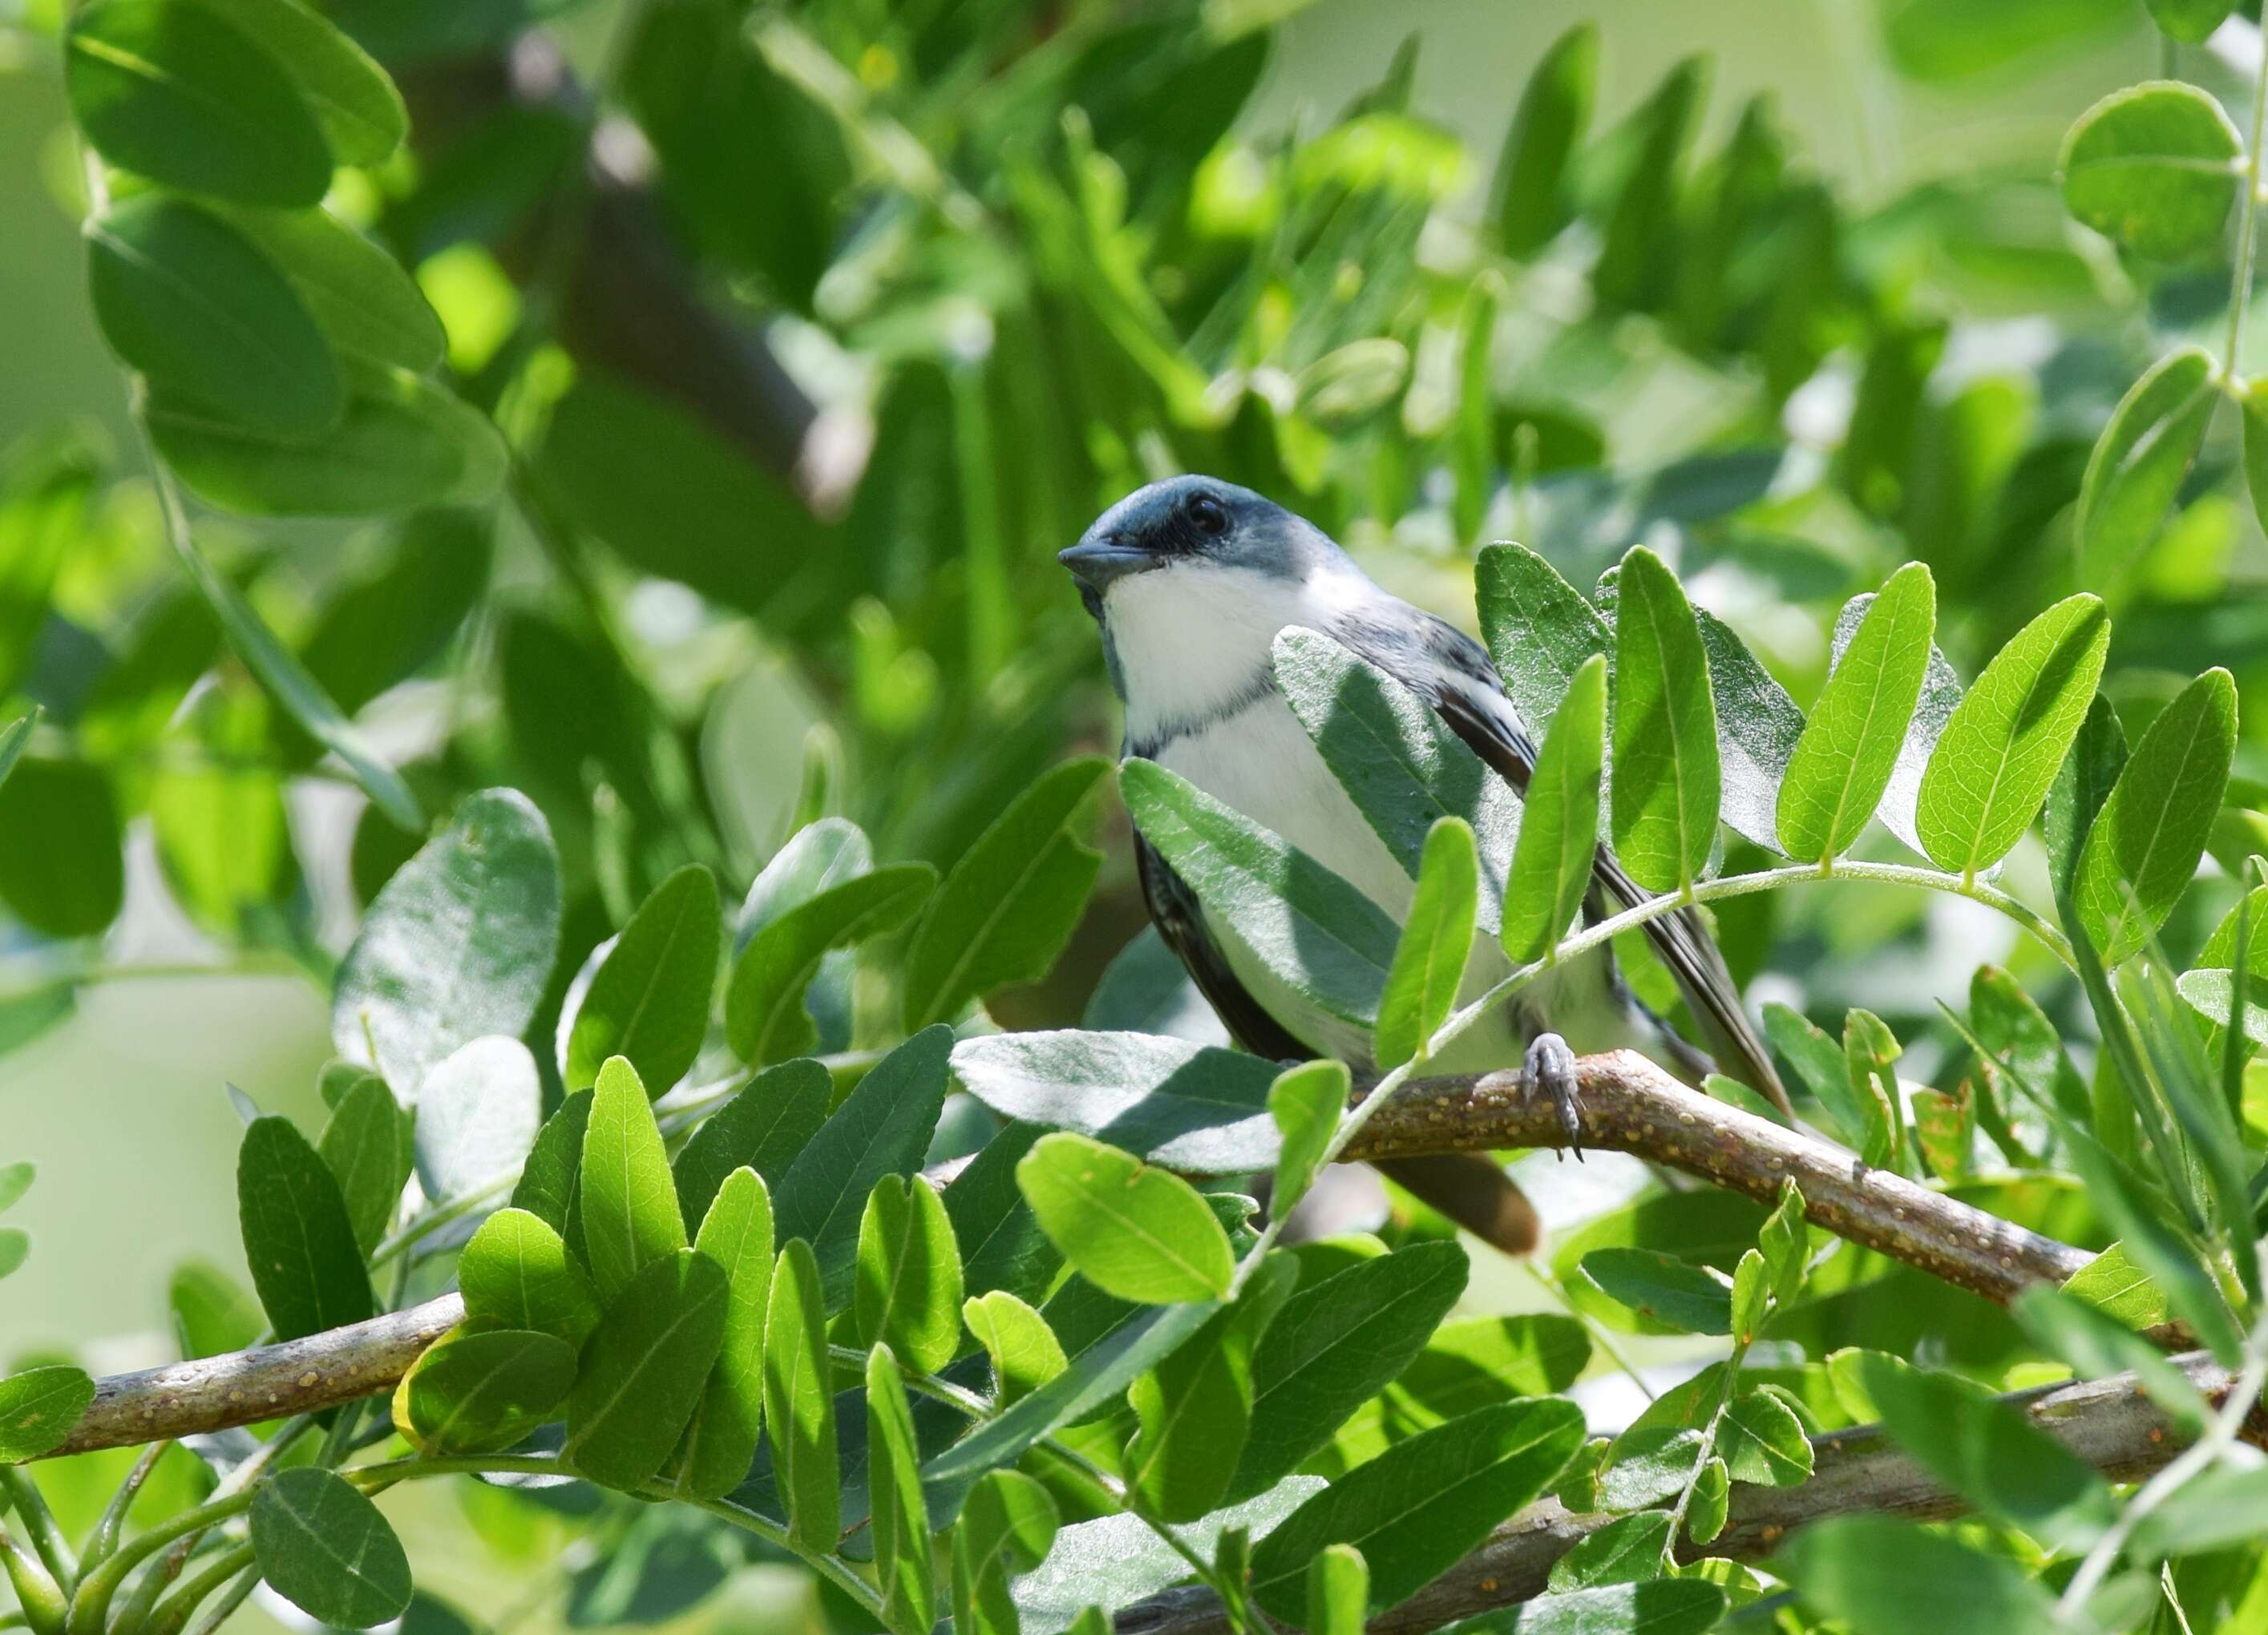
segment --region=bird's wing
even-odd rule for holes
[[[1153,924],[1236,1042],[1251,1053],[1276,1061],[1302,1060],[1325,1054],[1299,1041],[1266,1010],[1233,972],[1226,957],[1207,932],[1195,895],[1165,860],[1138,834],[1135,842],[1139,878]],[[1530,1202],[1495,1161],[1479,1153],[1381,1161],[1375,1167],[1447,1216],[1507,1255],[1521,1257],[1532,1252],[1540,1236],[1539,1217]]]
[[[1425,620],[1425,666],[1395,664],[1391,649],[1366,649],[1359,628],[1343,634],[1349,646],[1422,694],[1467,746],[1523,796],[1538,752],[1504,692],[1500,678],[1484,649],[1461,631],[1429,615]],[[1788,1100],[1766,1047],[1744,1011],[1735,983],[1697,911],[1688,908],[1648,921],[1644,929],[1654,949],[1673,975],[1720,1069],[1750,1086],[1787,1111]],[[1627,908],[1652,895],[1630,878],[1607,846],[1599,847],[1594,879],[1616,902]]]

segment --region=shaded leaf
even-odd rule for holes
[[[662,1470],[696,1410],[725,1338],[729,1297],[729,1279],[712,1259],[682,1247],[644,1263],[615,1295],[583,1350],[568,1409],[563,1457],[591,1479],[625,1491],[636,1491]]]
[[[854,1314],[858,1342],[869,1347],[884,1343],[918,1373],[936,1373],[959,1349],[963,1282],[959,1250],[940,1196],[924,1177],[891,1176],[878,1180],[868,1198],[859,1231]]]
[[[1374,1065],[1382,1070],[1395,1068],[1419,1055],[1454,1008],[1473,942],[1478,893],[1478,862],[1472,827],[1459,818],[1439,818],[1429,833],[1415,894],[1381,996],[1373,1045]]]
[[[427,1349],[398,1384],[393,1398],[393,1424],[416,1449],[437,1456],[499,1451],[519,1442],[562,1408],[577,1377],[577,1354],[572,1345],[553,1334],[512,1329],[469,1331],[460,1327]]]
[[[1935,623],[1935,588],[1926,566],[1912,562],[1894,575],[1871,605],[1830,673],[1790,760],[1778,797],[1778,830],[1780,848],[1792,858],[1825,861],[1846,850],[1864,828],[1888,786],[1925,681]]]
[[[55,1364],[33,1367],[0,1379],[0,1465],[33,1460],[51,1451],[67,1438],[94,1398],[94,1382],[84,1370],[71,1365]]]
[[[728,1279],[726,1316],[719,1353],[681,1448],[676,1489],[694,1498],[717,1498],[733,1491],[747,1477],[758,1445],[764,1403],[763,1357],[775,1262],[771,1204],[762,1178],[751,1169],[734,1170],[719,1189],[699,1228],[695,1251],[717,1265]]]
[[[289,1340],[367,1320],[375,1308],[359,1245],[338,1183],[317,1150],[286,1118],[269,1116],[254,1118],[242,1137],[237,1165],[239,1210],[247,1262],[276,1340]]]
[[[251,1510],[250,1531],[261,1575],[271,1588],[319,1622],[344,1628],[366,1628],[397,1617],[409,1604],[413,1587],[409,1562],[397,1536],[373,1503],[329,1469],[303,1467],[279,1471],[257,1489]]]
[[[752,1168],[770,1187],[777,1187],[792,1162],[828,1118],[833,1096],[833,1078],[821,1062],[800,1057],[760,1072],[730,1100],[703,1121],[673,1162],[673,1170],[688,1233],[696,1229],[725,1178],[736,1168]]]
[[[1613,712],[1612,831],[1616,853],[1632,878],[1653,891],[1683,891],[1700,878],[1714,843],[1720,794],[1716,720],[1706,657],[1684,593],[1667,568],[1646,547],[1637,546],[1624,558],[1619,581]]]
[[[1595,859],[1605,727],[1606,660],[1595,654],[1578,669],[1544,740],[1524,801],[1522,826],[1506,883],[1503,939],[1506,953],[1518,965],[1543,958],[1571,927],[1590,887]]]
[[[563,1074],[570,1090],[591,1086],[605,1059],[618,1055],[627,1059],[653,1096],[663,1094],[690,1069],[706,1034],[722,935],[721,909],[713,877],[703,865],[689,865],[667,877],[633,916],[599,968],[572,1022]]]
[[[752,937],[735,963],[726,996],[726,1028],[734,1052],[745,1060],[766,1064],[806,1052],[819,1038],[802,1001],[825,954],[899,927],[920,908],[936,884],[936,872],[926,863],[909,863],[863,874],[786,912]]]
[[[772,1280],[763,1358],[765,1418],[792,1538],[806,1550],[832,1551],[840,1530],[838,1457],[824,1304],[818,1266],[808,1243],[798,1237],[789,1242],[779,1256]]]
[[[2176,349],[2151,366],[2123,397],[2102,429],[2083,477],[2074,518],[2080,548],[2082,583],[2099,587],[2115,583],[2154,539],[2196,458],[2220,395],[2212,357],[2199,348]]]

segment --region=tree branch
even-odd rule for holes
[[[1686,1087],[1645,1057],[1622,1051],[1579,1059],[1580,1139],[1584,1148],[1628,1152],[1771,1204],[1786,1179],[1794,1179],[1804,1195],[1808,1220],[1839,1235],[2005,1305],[2033,1282],[2065,1282],[2092,1258],[2089,1252],[2029,1231],[1889,1171],[1870,1168],[1849,1151],[1775,1124]],[[1373,1117],[1349,1149],[1349,1158],[1381,1159],[1515,1147],[1559,1147],[1564,1140],[1549,1100],[1528,1096],[1519,1073],[1413,1079]]]
[[[1682,1544],[1681,1559],[1712,1557],[1749,1561],[1768,1558],[1790,1531],[1828,1516],[1865,1511],[1931,1520],[1961,1514],[1967,1507],[1889,1441],[1880,1426],[1865,1426],[1813,1438],[1814,1475],[1788,1489],[1734,1485],[1725,1531],[1705,1548]],[[1479,1549],[1415,1595],[1368,1623],[1369,1635],[1418,1635],[1454,1620],[1524,1602],[1544,1593],[1551,1566],[1586,1536],[1616,1518],[1609,1514],[1571,1513],[1555,1499],[1546,1498],[1498,1528]],[[2133,1375],[2092,1382],[2076,1382],[2003,1397],[2095,1469],[2117,1481],[2137,1480],[2171,1462],[2186,1444],[2169,1419],[2150,1404]],[[1118,1613],[1117,1635],[1230,1635],[1231,1627],[1211,1590],[1185,1587],[1160,1593]],[[2235,1377],[2202,1352],[2170,1360],[2217,1405]]]
[[[1851,1154],[1685,1088],[1645,1058],[1624,1051],[1579,1060],[1581,1142],[1588,1149],[1625,1151],[1771,1203],[1789,1177],[1803,1191],[1809,1219],[1830,1231],[2004,1305],[2035,1281],[2063,1282],[2090,1260],[2088,1251],[2037,1235],[1889,1172],[1868,1168]],[[463,1317],[462,1300],[453,1293],[406,1311],[281,1345],[107,1378],[58,1455],[198,1433],[328,1407],[389,1390],[424,1348]],[[1368,1122],[1347,1155],[1373,1160],[1557,1144],[1562,1138],[1549,1101],[1528,1097],[1517,1073],[1412,1080]]]

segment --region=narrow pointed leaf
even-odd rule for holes
[[[2237,698],[2230,673],[2216,667],[2197,678],[2156,716],[2138,744],[2095,824],[2081,854],[2073,894],[2079,914],[2106,966],[2116,966],[2139,950],[2166,918],[2194,875],[2220,809],[2235,744]]]
[[[740,1091],[702,1123],[674,1160],[673,1169],[688,1232],[696,1229],[725,1178],[736,1168],[751,1168],[772,1188],[777,1188],[792,1162],[828,1118],[833,1094],[833,1078],[822,1064],[810,1058],[799,1058],[758,1073]]]
[[[1382,1070],[1395,1067],[1418,1055],[1455,1006],[1474,938],[1478,889],[1478,861],[1472,827],[1461,818],[1447,816],[1435,823],[1428,837],[1416,891],[1381,999],[1373,1045],[1374,1064]]]
[[[1005,1408],[1063,1373],[1069,1364],[1062,1346],[1041,1313],[1005,1290],[994,1290],[963,1303],[962,1318],[991,1363],[996,1403]]]
[[[1863,830],[1887,788],[1926,678],[1935,621],[1934,584],[1926,566],[1914,562],[1897,571],[1877,595],[1828,680],[1792,756],[1778,798],[1778,828],[1781,848],[1790,857],[1823,861],[1845,851]]]
[[[1521,720],[1535,737],[1544,735],[1584,663],[1611,651],[1614,637],[1596,608],[1537,552],[1513,542],[1485,546],[1479,554],[1476,573],[1479,621],[1496,668]]]
[[[700,1499],[723,1497],[745,1481],[757,1449],[763,1408],[763,1357],[774,1261],[771,1205],[762,1181],[753,1169],[740,1169],[727,1177],[703,1221],[694,1249],[725,1273],[728,1286],[725,1332],[718,1358],[680,1450],[676,1487],[680,1492]]]
[[[372,1075],[359,1079],[333,1111],[317,1147],[337,1179],[359,1245],[366,1255],[386,1235],[415,1162],[411,1122],[384,1081]]]
[[[1303,1611],[1305,1575],[1311,1556],[1336,1543],[1354,1544],[1370,1567],[1370,1608],[1374,1614],[1404,1601],[1465,1555],[1499,1522],[1541,1493],[1582,1444],[1582,1412],[1569,1402],[1544,1399],[1506,1403],[1462,1416],[1391,1448],[1309,1499],[1261,1543],[1252,1559],[1253,1594],[1261,1605],[1279,1617],[1295,1618]]]
[[[1927,855],[1942,868],[1973,876],[2005,856],[2040,809],[2088,709],[2108,649],[2109,622],[2099,599],[2084,594],[2067,598],[2036,617],[1992,660],[1947,723],[1923,776],[1917,810],[1917,830]]]
[[[1624,557],[1620,580],[1613,719],[1612,832],[1616,852],[1633,880],[1656,892],[1683,891],[1700,878],[1714,843],[1720,796],[1716,716],[1705,650],[1685,594],[1659,557],[1639,546]]]
[[[931,901],[906,955],[904,1020],[908,1031],[954,1018],[972,1001],[1008,984],[1040,980],[1053,964],[1078,922],[1102,861],[1102,854],[1080,838],[1091,795],[1111,770],[1108,760],[1088,756],[1053,768],[1013,800],[954,866]]]
[[[1576,671],[1545,738],[1525,798],[1522,825],[1506,888],[1503,939],[1506,953],[1517,964],[1534,963],[1551,949],[1572,926],[1589,888],[1595,856],[1605,733],[1606,659],[1595,654]]]
[[[682,1248],[645,1263],[610,1302],[583,1351],[568,1410],[563,1457],[593,1480],[625,1491],[636,1491],[663,1469],[696,1408],[724,1340],[729,1299],[728,1279],[712,1259]]]
[[[898,1366],[887,1345],[875,1345],[869,1356],[866,1372],[868,1427],[868,1481],[876,1575],[884,1593],[883,1621],[897,1635],[928,1635],[936,1618],[929,1525],[919,1472],[919,1455],[913,1419]]]
[[[1587,126],[1596,92],[1599,35],[1595,25],[1585,21],[1567,29],[1544,53],[1525,84],[1498,158],[1491,188],[1491,212],[1501,248],[1518,257],[1538,250],[1565,225],[1572,211],[1566,175]]]
[[[1252,1360],[1257,1344],[1298,1282],[1298,1264],[1291,1255],[1275,1254],[1262,1261],[1234,1301],[1215,1314],[1196,1335],[1133,1385],[1129,1394],[1141,1426],[1125,1454],[1129,1489],[1141,1499],[1147,1513],[1174,1522],[1198,1520],[1219,1507],[1234,1473],[1249,1428],[1253,1394]]]
[[[2130,752],[2124,728],[2110,701],[2098,693],[2088,702],[2086,716],[2048,793],[2042,820],[2054,891],[2058,899],[2069,895],[2075,883],[2079,861],[2086,839],[2125,764]]]
[[[2220,395],[2210,356],[2191,346],[2176,351],[2151,366],[2119,401],[2098,439],[2082,480],[2074,520],[2080,555],[2080,583],[2095,588],[2114,585],[2154,539],[2198,455]]]
[[[590,1087],[606,1059],[621,1055],[631,1064],[652,1095],[659,1096],[676,1083],[692,1065],[706,1034],[722,933],[721,907],[713,877],[701,865],[689,865],[667,877],[630,920],[593,978],[570,1032],[563,1077],[571,1090]]]
[[[818,1267],[808,1243],[799,1238],[791,1241],[779,1255],[772,1280],[763,1358],[765,1419],[772,1448],[775,1473],[785,1499],[791,1537],[802,1548],[831,1551],[840,1531],[839,1467],[825,1311]]]
[[[763,1065],[801,1054],[817,1044],[818,1033],[803,1005],[804,997],[826,953],[898,928],[914,916],[936,886],[936,871],[925,863],[909,863],[874,870],[821,893],[770,922],[750,940],[735,964],[726,997],[726,1027],[733,1051],[745,1060]]]
[[[1351,1090],[1351,1076],[1344,1064],[1334,1061],[1317,1061],[1287,1069],[1270,1084],[1266,1105],[1283,1138],[1274,1175],[1272,1206],[1278,1212],[1290,1209],[1313,1184],[1322,1157],[1345,1110]]]

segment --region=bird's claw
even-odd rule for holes
[[[1582,1159],[1577,1099],[1576,1057],[1561,1035],[1548,1031],[1537,1035],[1527,1046],[1523,1067],[1525,1087],[1530,1094],[1540,1090],[1550,1096],[1566,1145],[1580,1162]]]

